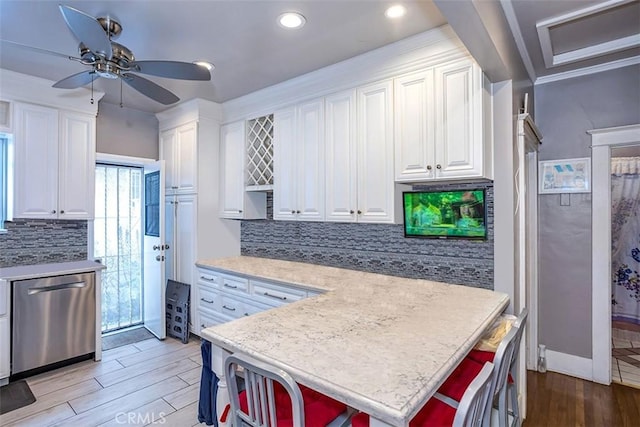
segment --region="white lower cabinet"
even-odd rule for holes
[[[10,310],[9,283],[5,280],[0,280],[0,381],[10,376]]]
[[[310,296],[319,295],[320,291],[304,289],[294,285],[273,282],[257,278],[251,278],[230,274],[228,272],[222,273],[212,269],[198,267],[198,277],[195,296],[196,304],[193,309],[195,322],[198,326],[193,332],[200,335],[202,329],[229,321],[258,313],[276,307],[301,300]]]

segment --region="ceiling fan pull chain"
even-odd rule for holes
[[[90,102],[93,106],[94,103],[94,101],[93,94],[94,90],[93,85],[94,79],[92,76],[91,81],[91,97]]]
[[[120,108],[123,108],[123,87],[122,78],[120,78]]]

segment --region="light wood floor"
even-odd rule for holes
[[[32,377],[27,380],[37,400],[34,404],[19,409],[0,416],[0,426],[35,426],[40,427],[56,425],[85,427],[98,426],[137,425],[142,426],[154,423],[168,427],[190,427],[198,424],[197,412],[201,371],[201,360],[199,340],[193,340],[186,345],[174,339],[168,338],[164,341],[152,339],[103,352],[103,360],[97,364],[91,360]]]
[[[37,400],[34,404],[0,416],[0,426],[77,426],[81,427],[155,424],[167,427],[190,427],[198,425],[197,412],[201,366],[199,340],[192,340],[188,345],[169,338],[163,342],[153,339],[105,351],[101,363],[88,361],[30,378],[28,382]],[[616,384],[605,386],[550,372],[543,374],[528,372],[528,417],[523,427],[566,427],[579,426],[640,427],[640,390]]]

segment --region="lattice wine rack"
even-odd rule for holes
[[[246,182],[247,190],[264,190],[271,189],[273,185],[273,114],[271,114],[247,121],[247,173]]]

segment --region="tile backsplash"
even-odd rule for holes
[[[15,220],[5,222],[6,233],[0,234],[0,267],[5,267],[85,260],[87,259],[87,221],[80,220],[13,219]]]
[[[485,188],[488,236],[486,241],[459,240],[441,240],[405,238],[403,225],[259,220],[242,222],[241,233],[241,250],[243,255],[312,263],[412,278],[418,278],[492,289],[494,269],[493,206],[493,182],[430,186],[429,189],[462,189]],[[414,190],[420,190],[425,186],[414,186]]]

